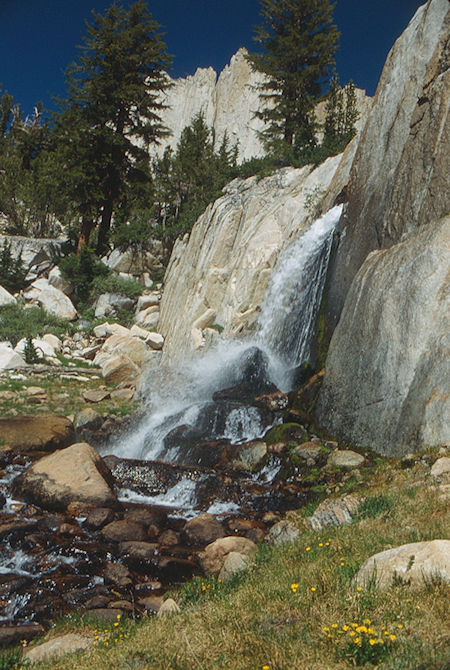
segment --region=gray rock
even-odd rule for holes
[[[311,517],[307,517],[306,521],[314,530],[319,531],[328,526],[333,525],[342,525],[351,523],[352,518],[362,501],[359,496],[351,495],[347,495],[336,499],[327,499],[321,502]]]
[[[16,304],[17,302],[15,298],[5,289],[1,286],[0,287],[0,307],[11,304]]]
[[[437,478],[441,478],[450,475],[450,457],[441,457],[434,463],[431,469],[431,473],[432,477]]]
[[[97,430],[101,427],[103,422],[103,418],[100,414],[90,407],[87,407],[77,414],[74,423],[76,430],[86,429],[93,430]]]
[[[32,300],[36,302],[48,312],[60,318],[72,321],[77,318],[77,312],[69,297],[61,291],[50,284],[47,279],[38,279],[32,283],[31,288],[24,293],[24,297],[28,300]]]
[[[98,318],[113,316],[117,313],[117,310],[126,309],[130,310],[134,307],[134,302],[132,299],[120,294],[112,293],[106,293],[99,296],[94,306],[95,312],[95,317]]]
[[[272,526],[266,537],[266,541],[270,544],[277,546],[285,544],[292,544],[296,542],[299,536],[299,530],[293,524],[286,520],[282,520]]]
[[[163,602],[157,613],[157,617],[169,616],[180,613],[180,608],[176,602],[173,599],[169,598]]]
[[[449,362],[449,328],[450,298],[448,292],[448,255],[450,243],[450,216],[430,224],[415,235],[385,251],[374,252],[368,257],[355,278],[330,345],[323,384],[318,403],[318,419],[332,434],[388,456],[398,456],[425,446],[446,443],[450,437],[450,398],[448,394]]]

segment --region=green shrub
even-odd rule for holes
[[[134,298],[142,294],[143,290],[143,286],[137,281],[123,278],[115,274],[112,273],[105,276],[98,276],[94,278],[91,289],[90,298],[92,299],[104,293],[114,293],[123,295],[130,298]]]
[[[24,356],[26,363],[30,364],[37,363],[40,359],[39,353],[33,343],[33,340],[31,336],[27,336],[24,351]]]
[[[59,261],[59,267],[64,278],[70,282],[73,288],[74,292],[73,300],[76,306],[87,302],[90,296],[93,283],[96,278],[105,277],[110,273],[109,268],[97,258],[94,252],[86,246],[81,249],[80,255],[72,253]]]
[[[34,338],[49,333],[59,336],[72,332],[74,327],[68,322],[50,314],[40,307],[32,307],[25,310],[22,305],[12,304],[0,308],[0,341],[10,341],[14,347],[21,338]]]
[[[355,518],[359,520],[367,518],[375,518],[379,516],[384,512],[389,512],[394,506],[394,501],[389,497],[383,494],[380,494],[375,496],[371,496],[365,499],[359,507]]]
[[[11,244],[6,240],[4,240],[2,249],[0,251],[0,285],[8,291],[14,293],[23,289],[27,283],[25,279],[27,272],[22,264],[21,253],[17,259],[12,258],[11,249]]]

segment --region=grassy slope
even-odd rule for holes
[[[399,670],[404,669],[425,670],[450,668],[448,629],[445,624],[448,593],[443,585],[429,584],[418,591],[399,585],[384,594],[371,589],[357,591],[351,579],[364,560],[374,553],[404,543],[448,537],[447,504],[429,477],[429,467],[421,462],[409,470],[401,470],[399,462],[380,462],[361,487],[369,502],[352,525],[328,529],[319,536],[305,527],[301,512],[290,513],[289,517],[302,530],[298,542],[290,547],[274,548],[261,544],[254,567],[228,584],[197,580],[172,594],[182,606],[181,614],[168,618],[151,618],[138,623],[122,622],[116,627],[105,627],[111,637],[107,646],[100,640],[93,649],[81,654],[38,666],[40,670],[123,669],[142,668],[178,670],[231,668],[235,670],[267,669],[272,670],[315,669],[320,670],[352,667],[358,649],[347,633],[334,632],[343,626],[370,620],[369,626],[383,636],[382,627],[397,638],[393,642],[385,633],[387,656],[377,667]],[[61,621],[51,635],[76,628],[94,636],[96,627],[81,619]],[[342,651],[348,645],[350,653],[342,658]],[[366,646],[371,635],[362,633],[360,637],[367,638]]]

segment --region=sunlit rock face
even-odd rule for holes
[[[421,227],[419,232],[387,250],[371,252],[356,275],[349,291],[340,320],[332,339],[326,363],[326,371],[318,407],[319,420],[332,434],[361,446],[372,448],[385,455],[396,456],[426,446],[444,444],[450,439],[450,399],[448,393],[450,337],[450,305],[448,260],[450,251],[450,216]]]
[[[166,147],[176,148],[183,130],[198,113],[203,113],[207,126],[211,128],[215,149],[219,148],[225,134],[227,134],[231,146],[238,144],[238,162],[241,163],[251,158],[264,156],[265,152],[259,134],[264,128],[264,123],[255,116],[255,112],[261,109],[259,86],[264,82],[265,76],[252,70],[246,58],[247,50],[241,47],[218,76],[212,68],[198,68],[194,75],[174,80],[170,79],[171,86],[164,95],[162,101],[168,107],[162,113],[164,124],[171,130],[171,135],[161,141],[158,147],[153,149],[157,155],[161,155]],[[359,132],[364,125],[373,100],[365,95],[365,91],[356,89],[356,98],[359,115],[356,127]],[[324,102],[317,105],[316,114],[319,125],[325,121],[326,107]]]
[[[399,241],[404,233],[409,233],[433,219],[441,217],[450,210],[450,193],[446,185],[450,168],[448,109],[449,105],[449,30],[450,16],[448,0],[430,0],[419,9],[404,32],[397,40],[387,58],[369,117],[362,134],[353,164],[348,189],[348,203],[341,221],[342,235],[328,301],[333,320],[337,322],[346,296],[356,272],[370,251],[381,248],[387,248]]]
[[[158,329],[166,339],[163,354],[166,361],[172,361],[193,350],[208,344],[208,339],[217,335],[217,327],[228,337],[250,330],[256,322],[271,274],[281,251],[295,238],[308,229],[327,192],[341,160],[341,155],[329,159],[317,168],[307,166],[300,169],[285,168],[264,179],[235,180],[226,187],[224,196],[208,207],[196,223],[190,235],[178,241],[175,245],[167,272]]]
[[[219,147],[226,131],[232,146],[238,141],[239,149],[239,162],[265,154],[257,133],[263,129],[262,121],[254,118],[254,113],[259,107],[259,97],[258,86],[262,81],[262,76],[252,71],[245,57],[247,51],[242,47],[232,58],[230,62],[218,76],[212,68],[198,68],[194,75],[174,80],[169,78],[172,85],[165,94],[163,101],[168,107],[162,114],[164,123],[170,130],[172,134],[159,145],[157,152],[160,156],[167,145],[174,149],[177,145],[183,130],[198,113],[203,113],[207,125],[212,129],[215,148]]]

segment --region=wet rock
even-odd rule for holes
[[[0,467],[4,467],[9,464],[13,461],[15,455],[15,451],[8,445],[0,445]]]
[[[0,509],[2,509],[6,503],[6,498],[4,494],[0,492]]]
[[[111,487],[111,474],[101,458],[91,446],[85,443],[79,443],[41,459],[29,468],[25,473],[14,480],[12,488],[14,495],[29,502],[37,504],[46,509],[64,510],[68,504],[74,501],[79,501],[96,506],[113,506],[117,505],[117,499]]]
[[[153,525],[161,525],[165,523],[167,516],[167,511],[153,507],[138,507],[128,510],[124,514],[124,519],[137,522],[146,527]]]
[[[267,409],[272,412],[281,411],[287,408],[288,404],[288,395],[277,390],[276,392],[255,397],[253,405]]]
[[[321,502],[311,517],[307,517],[306,522],[316,531],[320,530],[330,525],[341,525],[351,523],[353,517],[362,501],[361,496],[351,495],[347,495],[336,499],[327,499]]]
[[[273,426],[264,437],[264,441],[269,445],[276,443],[290,443],[294,444],[297,442],[305,442],[308,438],[308,434],[306,430],[302,425],[295,423],[282,423],[284,424]]]
[[[408,544],[384,551],[372,556],[362,565],[355,578],[355,584],[362,586],[366,586],[374,580],[376,587],[380,589],[386,589],[400,583],[411,586],[420,587],[426,585],[444,585],[450,583],[450,540],[434,540]]]
[[[120,550],[121,554],[133,559],[140,561],[147,561],[154,562],[154,558],[157,553],[158,544],[141,541],[125,541],[120,543]]]
[[[111,602],[108,604],[108,608],[119,609],[123,612],[133,612],[135,608],[133,604],[133,603],[130,602],[126,600],[118,600]]]
[[[0,418],[0,433],[2,440],[15,451],[21,453],[32,451],[51,451],[68,446],[74,439],[74,429],[72,421],[65,417],[57,415],[49,415],[35,416],[29,415]]]
[[[159,544],[162,546],[175,546],[179,544],[179,538],[177,534],[173,530],[169,529],[160,534],[159,539]]]
[[[35,531],[39,526],[38,520],[15,519],[5,523],[0,523],[0,540],[15,535],[23,535],[23,534]]]
[[[219,578],[224,582],[228,581],[232,578],[238,573],[242,571],[247,569],[250,562],[249,556],[238,552],[230,552],[227,556],[221,570],[219,574]]]
[[[119,521],[114,521],[108,524],[102,529],[101,533],[105,540],[115,542],[138,541],[145,541],[147,537],[146,531],[143,525],[134,521],[126,520],[117,520]]]
[[[207,545],[219,538],[224,537],[225,533],[223,528],[219,521],[213,516],[211,514],[205,513],[187,522],[183,530],[183,537],[188,544],[197,545]]]
[[[245,468],[251,471],[259,469],[265,462],[268,451],[266,443],[261,441],[252,441],[254,442],[249,442],[239,448],[238,453],[238,458]]]
[[[253,528],[252,528],[245,532],[245,537],[247,538],[256,544],[260,542],[264,539],[266,535],[266,531],[264,529],[257,527]]]
[[[236,552],[250,557],[256,550],[256,546],[250,539],[233,536],[228,536],[217,540],[207,546],[204,551],[199,554],[198,557],[202,568],[206,574],[217,575],[219,574],[225,562],[227,556],[232,552]]]
[[[282,520],[275,524],[270,530],[265,540],[270,544],[277,546],[284,544],[292,544],[296,542],[299,536],[299,530],[293,524],[286,520]]]
[[[361,466],[365,462],[365,458],[360,454],[356,452],[349,450],[336,450],[328,457],[327,461],[327,465],[332,466],[336,466],[345,468],[350,469]]]
[[[85,601],[85,607],[88,609],[98,609],[107,607],[111,599],[111,597],[104,595],[97,595]],[[131,579],[130,582],[131,584]]]
[[[114,512],[109,508],[96,508],[89,511],[85,523],[86,526],[94,530],[97,530],[108,524],[112,522],[114,518]]]
[[[43,626],[36,624],[34,625],[2,626],[0,628],[0,648],[15,644],[19,644],[23,639],[28,641],[41,636],[45,633]]]
[[[127,567],[120,563],[116,563],[108,562],[105,566],[103,574],[104,580],[105,585],[110,584],[120,587],[127,587],[132,585],[131,574]]]

